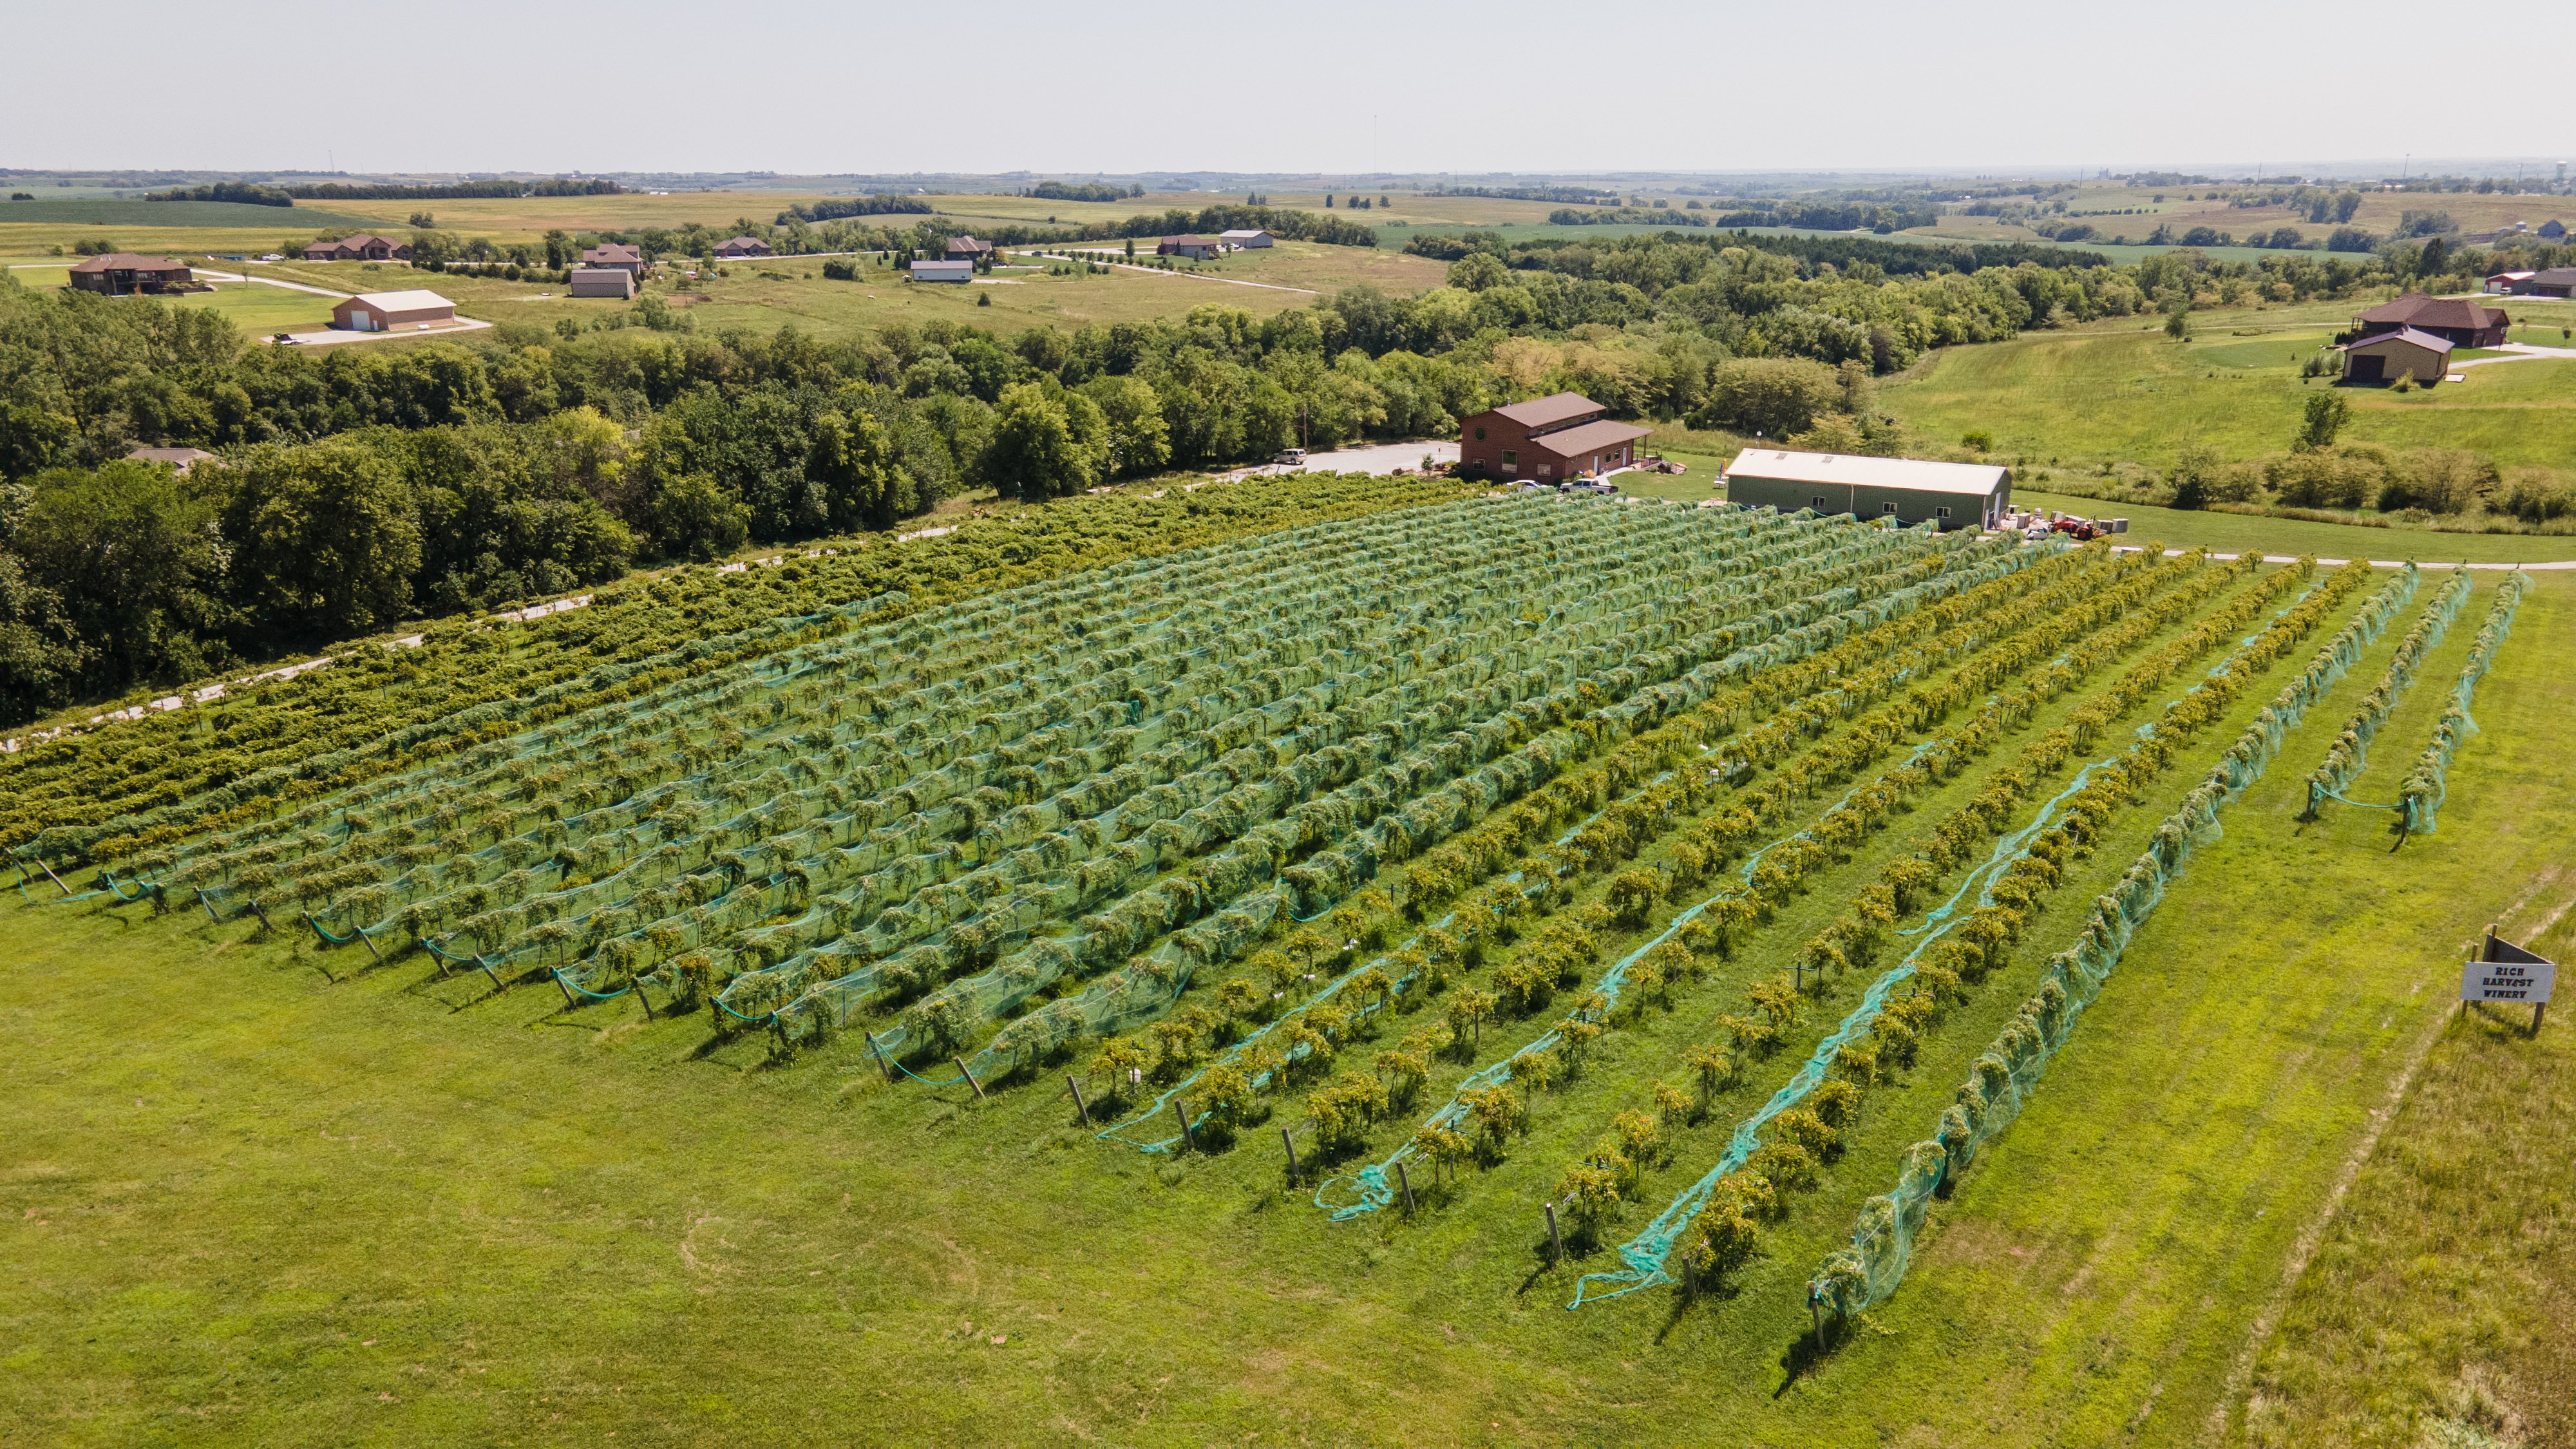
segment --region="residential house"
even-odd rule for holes
[[[190,267],[175,258],[112,253],[91,257],[68,268],[71,287],[113,296],[140,293],[161,293],[194,285]]]
[[[2505,341],[2508,316],[2503,310],[2481,306],[2464,300],[2432,297],[2422,293],[2410,293],[2354,316],[2353,342],[2407,328],[2442,338],[2459,347],[2492,348]]]
[[[745,235],[730,239],[716,246],[714,253],[719,258],[767,257],[773,255],[773,250],[767,243],[755,237]]]
[[[1217,238],[1189,235],[1163,237],[1157,247],[1157,256],[1177,256],[1189,259],[1201,260],[1213,258],[1225,250],[1225,244]]]
[[[451,324],[455,319],[453,302],[427,289],[357,295],[343,300],[333,307],[334,326],[346,330],[381,332],[402,329],[417,329]]]
[[[1826,516],[1849,515],[1863,519],[1894,518],[1907,525],[1931,524],[1940,532],[1963,527],[1994,528],[2010,508],[2010,471],[2002,466],[1840,455],[1758,448],[1741,450],[1723,473],[1729,503],[1795,512],[1804,509]]]
[[[991,258],[995,250],[993,244],[968,235],[947,238],[944,246],[943,259],[949,261],[966,261],[972,263],[981,263]]]
[[[333,241],[317,242],[304,248],[304,259],[314,261],[361,260],[365,261],[410,260],[412,248],[406,243],[376,234],[361,233]]]
[[[1605,419],[1606,407],[1576,393],[1565,392],[1476,414],[1461,423],[1461,468],[1466,471],[1517,480],[1556,482],[1575,476],[1597,476],[1636,462],[1636,443],[1652,430]]]
[[[587,268],[616,268],[625,270],[640,283],[649,267],[638,246],[605,243],[598,246],[582,250],[579,255],[580,266]]]

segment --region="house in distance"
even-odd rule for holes
[[[2434,298],[2422,293],[2409,293],[2354,316],[2353,342],[2408,329],[2443,339],[2456,347],[2495,348],[2505,342],[2508,317],[2505,311],[2454,298]]]
[[[304,249],[304,259],[310,261],[361,260],[366,261],[407,260],[412,256],[411,247],[406,243],[375,234],[361,233],[333,241],[312,243]]]
[[[333,326],[346,330],[378,332],[402,329],[425,329],[454,323],[454,303],[428,290],[408,290],[384,293],[365,294],[344,299],[333,307]]]
[[[1636,441],[1648,435],[1650,428],[1606,420],[1606,407],[1579,394],[1564,392],[1472,415],[1461,423],[1461,466],[1465,471],[1510,479],[1555,483],[1570,477],[1595,476],[1636,462]]]
[[[579,255],[580,265],[585,268],[617,268],[629,272],[632,277],[640,281],[648,268],[639,247],[624,244],[604,243],[595,247],[584,249]]]
[[[720,258],[766,257],[773,254],[772,248],[765,242],[755,237],[745,235],[729,239],[715,247],[714,254]]]
[[[970,235],[946,238],[942,260],[976,263],[983,262],[992,256],[994,248],[991,243],[977,239]]]
[[[2576,293],[2576,267],[2554,267],[2527,274],[2513,284],[2512,293],[2519,296],[2566,298]]]
[[[1176,256],[1197,260],[1211,259],[1225,250],[1225,244],[1217,238],[1191,235],[1163,237],[1157,247],[1157,256]]]
[[[2010,507],[2010,473],[2003,466],[1815,453],[1750,447],[1739,452],[1723,473],[1729,503],[1772,507],[1785,514],[1807,509],[1828,516],[1848,514],[1862,519],[1895,518],[1908,525],[1931,523],[1942,531],[1963,527],[1995,528]]]
[[[89,258],[69,268],[70,287],[108,295],[157,294],[193,286],[192,270],[176,258],[110,253]]]

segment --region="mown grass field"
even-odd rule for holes
[[[1662,1289],[1567,1313],[1573,1275],[1608,1259],[1599,1246],[1551,1269],[1536,1205],[1615,1107],[1635,1104],[1736,1002],[1736,983],[1774,964],[1979,787],[2009,749],[1930,792],[1792,901],[1704,985],[1606,1037],[1580,1077],[1537,1098],[1530,1134],[1404,1223],[1392,1212],[1337,1227],[1282,1183],[1275,1121],[1220,1153],[1155,1158],[1093,1140],[1046,1084],[889,1088],[855,1040],[773,1061],[751,1038],[711,1045],[704,1017],[644,1017],[628,999],[567,1013],[550,985],[490,994],[480,979],[237,923],[13,903],[0,914],[0,1008],[22,1046],[0,1070],[0,1242],[19,1269],[0,1289],[0,1411],[45,1443],[816,1442],[1674,1442],[1722,1425],[1740,1443],[2197,1443],[2239,1393],[2282,1276],[2447,994],[2464,934],[2491,919],[2537,919],[2574,890],[2549,871],[2576,804],[2550,767],[2576,736],[2557,660],[2576,637],[2576,587],[2543,575],[2477,704],[2484,731],[2455,764],[2441,831],[2390,857],[2375,814],[2298,825],[2299,778],[2382,666],[2411,609],[2316,708],[2143,932],[2019,1122],[1939,1208],[1908,1282],[1819,1356],[1806,1344],[1805,1276],[1935,1118],[1972,1058],[2167,808],[2361,594],[2189,746],[2057,890],[2006,966],[1928,1037],[1919,1063],[1871,1091],[1841,1154],[1773,1227],[1732,1293],[1685,1305]],[[1760,1061],[1672,1146],[1606,1239],[1620,1240],[1698,1168],[1795,1058]],[[2356,798],[2385,791],[2423,734],[2494,587],[2489,577],[2386,730]],[[2122,658],[2113,675],[2235,596],[2230,588]],[[1489,1024],[1480,1062],[1536,1032],[1545,1020]],[[2088,697],[2082,689],[2038,710],[2015,738],[2036,738]],[[1669,904],[1604,950],[1627,951],[1670,918]]]
[[[1952,441],[1968,430],[1991,431],[1997,452],[2072,465],[2114,458],[2167,467],[2182,447],[2197,442],[2216,446],[2232,459],[2284,452],[2296,435],[2304,401],[2327,380],[2300,381],[2296,361],[2329,339],[2366,302],[2199,313],[2193,339],[2176,343],[2155,324],[2132,319],[2024,336],[1999,344],[1943,349],[1880,395],[1883,408],[1929,436]],[[2561,424],[2576,401],[2576,363],[2536,358],[2465,368],[2463,380],[2403,395],[2377,387],[2339,387],[2354,411],[2344,437],[2396,447],[2432,446],[2474,449],[2504,465],[2576,469],[2576,429]],[[2507,311],[2545,329],[2565,318],[2565,306],[2516,302]]]

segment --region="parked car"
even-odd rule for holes
[[[1276,453],[1271,460],[1272,464],[1289,465],[1301,465],[1307,460],[1306,450],[1299,448],[1289,448]]]

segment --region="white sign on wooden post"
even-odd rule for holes
[[[2526,963],[2471,961],[2464,968],[2460,999],[2471,1002],[2492,1002],[2537,1005],[2549,1002],[2554,983],[2555,965],[2544,961]]]

